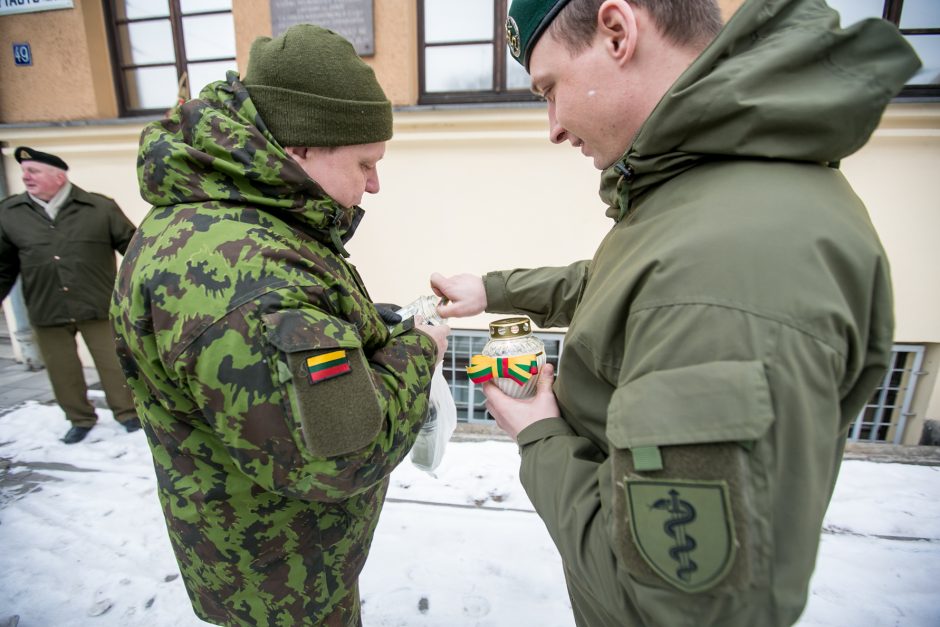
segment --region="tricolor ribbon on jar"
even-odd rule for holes
[[[473,382],[478,384],[496,378],[503,378],[510,379],[521,386],[526,384],[531,378],[539,372],[537,354],[526,354],[509,357],[494,357],[483,355],[475,355],[471,357],[470,365],[467,369],[468,376]]]

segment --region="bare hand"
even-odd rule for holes
[[[446,277],[438,273],[433,273],[430,278],[431,287],[435,294],[450,301],[445,304],[438,305],[437,312],[444,318],[473,316],[482,313],[485,309],[487,304],[485,290],[482,278],[476,275],[464,274]]]
[[[437,351],[435,365],[441,362],[447,350],[448,344],[448,337],[451,331],[450,327],[446,325],[415,324],[415,329],[427,335],[433,339],[437,346]]]
[[[483,383],[483,391],[486,398],[486,408],[495,419],[499,427],[515,440],[520,432],[530,425],[544,419],[560,417],[560,411],[552,389],[552,385],[554,381],[554,370],[552,364],[546,363],[539,376],[535,396],[525,399],[515,399],[503,393],[492,380]]]

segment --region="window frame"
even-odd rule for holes
[[[418,105],[495,103],[506,102],[536,102],[540,98],[528,89],[510,89],[506,87],[507,75],[506,67],[508,47],[506,42],[505,19],[499,17],[507,15],[509,0],[493,0],[494,10],[493,39],[458,40],[428,44],[426,40],[425,23],[425,0],[417,0],[418,50]],[[427,92],[426,82],[426,49],[431,48],[444,48],[455,45],[493,45],[493,89],[482,91]]]
[[[175,67],[180,98],[188,99],[192,96],[186,66],[191,63],[236,62],[236,56],[199,59],[191,61],[187,58],[183,29],[183,17],[233,14],[233,8],[225,9],[216,9],[183,13],[180,4],[180,0],[168,0],[169,15],[134,18],[117,18],[118,12],[114,4],[123,0],[107,0],[103,3],[109,44],[112,56],[112,73],[117,99],[119,117],[144,116],[163,113],[170,107],[148,108],[135,108],[130,105],[128,95],[129,91],[126,81],[126,71],[143,68],[164,67]],[[136,64],[127,62],[123,57],[120,34],[121,28],[134,23],[169,21],[173,45],[174,62]]]
[[[931,35],[940,36],[940,25],[934,28],[902,28],[900,24],[904,0],[884,0],[882,19],[890,22],[897,26],[901,34],[905,36]],[[897,96],[901,98],[920,98],[927,97],[936,98],[940,97],[940,84],[907,84]]]

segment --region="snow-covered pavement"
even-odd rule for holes
[[[18,615],[19,627],[136,626],[159,627],[205,625],[194,617],[171,550],[155,492],[154,472],[143,432],[128,434],[101,409],[102,420],[85,442],[68,447],[57,440],[68,427],[58,407],[29,403],[0,417],[0,627]],[[361,583],[365,627],[574,627],[557,553],[517,479],[518,458],[514,444],[502,441],[451,442],[435,478],[404,462],[393,474],[388,498]],[[809,603],[799,627],[938,627],[940,617],[940,467],[846,461],[829,511]]]

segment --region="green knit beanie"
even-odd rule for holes
[[[359,58],[350,42],[332,31],[310,24],[296,24],[276,38],[259,37],[252,44],[244,83],[262,119],[275,139],[283,146],[323,147],[373,143],[388,140],[392,135],[392,108],[371,67]]]

